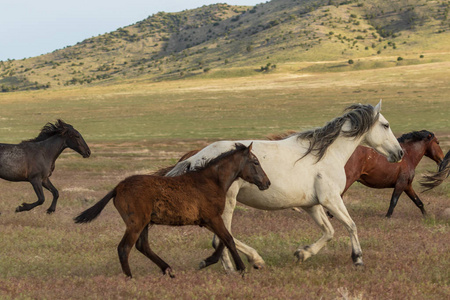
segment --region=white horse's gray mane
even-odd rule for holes
[[[370,105],[355,104],[346,108],[343,115],[332,120],[322,127],[293,134],[299,139],[304,139],[309,140],[310,144],[308,149],[302,158],[311,153],[319,158],[317,161],[321,160],[329,146],[336,140],[341,133],[346,137],[360,137],[368,131],[379,118],[379,113],[375,115],[374,112],[374,107]],[[342,128],[346,121],[350,121],[351,125],[349,130],[344,131]]]

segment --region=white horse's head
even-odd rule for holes
[[[372,148],[387,158],[389,162],[397,162],[401,161],[404,153],[396,138],[392,132],[389,123],[380,112],[381,110],[381,99],[380,102],[375,106],[374,111],[375,115],[379,114],[377,120],[369,130],[365,136],[363,143]]]

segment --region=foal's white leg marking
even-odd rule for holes
[[[323,233],[322,237],[314,243],[308,246],[302,247],[304,248],[299,247],[294,254],[298,259],[301,263],[310,257],[317,254],[327,243],[329,241],[333,238],[334,234],[334,229],[329,221],[323,208],[321,205],[315,205],[311,207],[305,207],[303,208],[312,218],[321,229]]]

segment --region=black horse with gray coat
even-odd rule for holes
[[[52,213],[55,211],[57,200],[60,195],[49,179],[55,167],[55,162],[64,149],[69,148],[77,152],[85,158],[89,157],[91,152],[88,146],[79,132],[70,125],[58,119],[55,124],[47,123],[42,129],[39,135],[34,139],[23,141],[19,144],[4,144],[0,143],[0,178],[10,181],[30,181],[38,198],[37,202],[31,203],[23,203],[16,208],[16,212],[28,211],[39,205],[43,204],[45,200],[42,186],[50,191],[54,197],[50,207],[48,208],[47,213]]]

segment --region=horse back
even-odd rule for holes
[[[201,225],[203,219],[209,215],[210,210],[208,202],[208,197],[202,189],[197,186],[190,176],[165,177],[149,175],[136,175],[127,178],[116,187],[117,194],[114,203],[119,212],[126,223],[130,220],[141,220],[146,224],[150,223],[175,226],[180,225]]]

